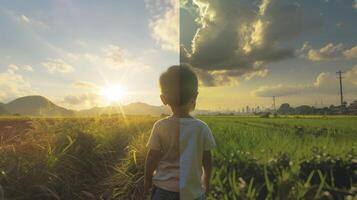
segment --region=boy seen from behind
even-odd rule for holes
[[[212,160],[210,151],[215,147],[215,140],[209,128],[206,123],[191,116],[190,113],[195,109],[198,92],[198,79],[194,72],[187,65],[178,65],[169,67],[161,76],[159,80],[161,91],[161,99],[164,104],[170,106],[173,114],[156,122],[153,127],[147,146],[148,150],[145,166],[144,188],[145,198],[151,188],[152,189],[151,200],[195,200],[204,199],[206,194],[209,190],[211,171],[211,164]]]

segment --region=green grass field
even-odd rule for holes
[[[357,118],[349,117],[303,117],[260,118],[254,117],[202,117],[209,125],[214,133],[218,144],[215,154],[216,167],[213,180],[212,199],[327,199],[343,199],[351,193],[351,199],[356,186],[357,170],[356,148],[357,144],[357,129],[355,125]]]
[[[309,117],[305,116],[268,118],[250,117],[213,117],[203,116],[199,117],[211,127],[218,145],[214,152],[214,170],[211,191],[207,199],[356,199],[357,175],[357,117]],[[145,146],[153,123],[159,118],[148,116],[129,116],[125,118],[118,117],[78,118],[0,118],[0,200],[2,190],[7,199],[111,199],[140,199],[143,181],[143,167],[146,150]]]

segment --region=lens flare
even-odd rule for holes
[[[118,86],[111,86],[103,88],[100,92],[100,94],[108,100],[108,101],[113,102],[117,102],[121,100],[122,100],[126,93],[125,89],[121,86],[117,85]]]

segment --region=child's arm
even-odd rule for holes
[[[212,168],[212,158],[211,151],[208,150],[203,152],[203,161],[204,177],[204,186],[206,191],[204,192],[208,193],[210,188],[210,180]]]
[[[157,167],[160,159],[161,157],[161,152],[157,150],[149,149],[148,153],[147,153],[145,165],[144,180],[144,194],[145,196],[148,195],[149,191],[152,186],[152,180],[153,174]]]

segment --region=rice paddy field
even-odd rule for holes
[[[0,199],[16,200],[35,199],[87,200],[114,199],[141,199],[144,162],[146,151],[145,145],[150,133],[150,129],[158,117],[146,116],[129,116],[125,118],[115,117],[77,118],[28,118],[22,117],[0,118]],[[206,199],[327,199],[357,199],[357,118],[345,116],[328,117],[318,116],[311,117],[303,116],[264,118],[257,117],[217,116],[202,116],[198,117],[209,124],[213,132],[218,146],[213,152],[214,166],[211,189]]]

